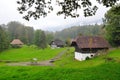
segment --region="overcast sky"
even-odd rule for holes
[[[27,26],[31,26],[35,28],[36,29],[40,29],[44,30],[55,31],[62,30],[62,29],[76,25],[91,24],[98,23],[98,24],[102,23],[102,19],[104,16],[104,15],[108,9],[109,8],[106,8],[101,5],[97,4],[94,1],[94,5],[95,3],[98,7],[99,5],[99,8],[95,16],[85,18],[85,16],[84,18],[82,14],[84,13],[79,13],[82,15],[78,18],[70,18],[70,17],[66,19],[64,19],[64,16],[58,16],[54,15],[57,13],[54,12],[50,14],[45,18],[42,18],[38,20],[34,20],[32,19],[29,21],[27,21],[22,18],[24,16],[20,14],[19,13],[17,10],[18,3],[17,5],[16,1],[18,0],[0,0],[0,24],[6,24],[11,21],[18,21],[22,23]],[[58,7],[55,8],[58,9]]]

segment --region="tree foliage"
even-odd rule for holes
[[[34,31],[33,27],[29,27],[22,24],[19,22],[13,21],[11,22],[10,22],[6,25],[8,26],[8,30],[10,41],[12,41],[14,39],[19,39],[26,44],[33,44],[34,36]]]
[[[47,47],[46,39],[46,35],[45,35],[44,31],[40,30],[36,30],[35,33],[35,38],[34,42],[35,40],[35,45],[36,45],[41,48],[43,49]]]
[[[32,16],[35,20],[36,19],[40,18],[40,16],[46,17],[48,13],[52,12],[54,10],[55,6],[53,6],[53,2],[55,2],[55,0],[54,1],[52,0],[20,0],[16,2],[21,6],[18,7],[18,11],[22,14],[26,12],[28,13],[23,17],[23,18],[29,21],[29,20]],[[95,4],[93,7],[92,2],[93,1],[87,0],[56,0],[56,5],[60,7],[61,9],[61,10],[57,12],[57,16],[58,15],[64,14],[65,16],[65,18],[69,16],[74,17],[74,18],[79,17],[79,13],[77,12],[79,9],[83,9],[84,13],[84,16],[90,16],[95,15],[96,12],[98,8]],[[95,0],[99,3],[103,3],[102,4],[107,7],[115,5],[119,0]]]
[[[45,34],[46,32],[46,40],[47,44],[50,44],[51,42],[54,38],[54,34],[55,33],[51,32],[46,31]]]
[[[7,33],[5,32],[1,26],[0,27],[0,51],[2,51],[8,48],[9,46],[9,41]]]
[[[23,27],[26,27],[22,24],[18,22],[14,21],[10,22],[7,24],[8,28],[9,35],[10,37],[11,42],[12,40],[17,38],[21,40],[25,43],[26,42],[25,37],[25,28]]]
[[[111,45],[116,46],[120,46],[120,5],[117,5],[113,7],[109,10],[105,16],[106,23],[105,27],[106,31],[106,37],[109,41],[111,44]]]
[[[25,28],[26,36],[25,34],[26,38],[26,43],[29,45],[34,43],[34,31],[33,27],[26,26]]]
[[[35,31],[33,27],[23,25],[22,23],[16,21],[12,21],[7,24],[8,25],[3,24],[0,26],[2,26],[1,30],[2,28],[1,36],[3,33],[3,31],[7,33],[8,35],[8,36],[5,34],[6,37],[9,38],[9,41],[12,41],[14,39],[20,39],[24,44],[29,45],[35,44],[40,47],[42,48],[46,48],[47,47],[47,43],[48,44],[52,41],[54,37],[53,32],[49,32],[47,31],[45,32],[41,30],[37,30]],[[8,40],[6,38],[4,39]]]
[[[54,38],[54,33],[52,32],[47,32],[49,31],[44,32],[44,31],[37,29],[39,30],[34,30],[34,28],[29,26],[26,26],[19,22],[15,21],[12,21],[7,24],[8,25],[2,24],[0,27],[0,51],[4,49],[2,48],[7,48],[10,43],[7,42],[10,42],[14,39],[20,39],[24,44],[29,45],[35,44],[36,45],[41,48],[43,48],[43,49],[47,47],[47,44],[51,44],[50,43]]]

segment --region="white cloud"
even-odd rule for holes
[[[22,18],[23,15],[19,14],[17,10],[17,6],[18,6],[16,2],[18,0],[0,0],[0,24],[6,24],[11,21],[18,21],[28,26],[31,26],[35,28],[36,29],[50,30],[52,31],[56,30],[60,30],[66,27],[69,27],[71,24],[71,26],[74,25],[79,25],[83,23],[85,24],[86,22],[86,24],[89,23],[95,23],[93,22],[99,21],[103,18],[105,13],[108,9],[107,9],[101,5],[97,4],[98,7],[99,5],[99,8],[95,16],[85,18],[81,12],[82,11],[78,12],[82,15],[80,17],[75,19],[74,17],[74,19],[69,17],[66,19],[65,20],[63,15],[61,16],[56,16],[56,10],[60,9],[57,7],[56,7],[54,12],[50,14],[45,18],[42,18],[38,20],[33,20],[32,18],[29,22],[23,19]],[[94,2],[95,4],[97,3],[95,2]]]

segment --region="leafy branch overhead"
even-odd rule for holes
[[[17,1],[17,4],[21,5],[18,8],[18,10],[20,14],[24,14],[24,17],[23,18],[29,21],[32,16],[35,20],[40,18],[41,16],[46,17],[48,13],[52,12],[55,8],[55,6],[53,6],[53,2],[55,1],[55,2],[57,6],[59,6],[61,10],[57,12],[57,16],[58,15],[64,14],[65,17],[64,18],[68,17],[69,16],[73,17],[74,18],[79,17],[78,9],[79,11],[79,9],[83,9],[84,15],[85,17],[90,16],[96,15],[95,14],[98,8],[95,4],[93,7],[92,2],[93,1],[87,0],[56,0],[56,1],[54,0],[54,1],[50,0],[21,0]],[[98,3],[102,3],[104,6],[109,7],[114,5],[120,0],[97,0]]]

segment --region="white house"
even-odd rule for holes
[[[72,41],[71,46],[74,46],[75,48],[75,54],[74,52],[75,56],[75,59],[80,61],[85,60],[86,60],[87,56],[89,58],[91,58],[95,56],[97,51],[99,50],[108,49],[110,46],[106,40],[104,38],[95,36],[79,36],[74,40]]]

